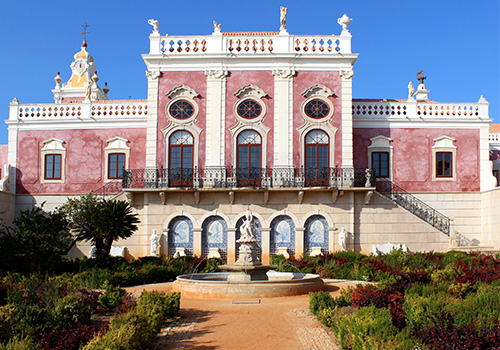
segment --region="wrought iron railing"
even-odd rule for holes
[[[449,236],[450,234],[450,219],[438,211],[392,182],[388,180],[379,180],[376,184],[377,191],[398,205],[430,224],[437,229]]]
[[[106,198],[109,196],[116,194],[122,191],[122,181],[112,181],[114,182],[109,182],[97,189],[91,192],[95,195],[99,197]]]
[[[171,188],[264,188],[291,188],[314,187],[340,188],[349,187],[375,187],[375,179],[372,169],[341,168],[258,168],[208,167],[188,169],[183,168],[169,169],[140,169],[124,170],[122,187],[126,189],[141,188],[148,189]]]

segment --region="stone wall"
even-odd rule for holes
[[[12,223],[15,216],[14,210],[15,204],[15,195],[7,192],[0,191],[0,219],[3,220],[5,224],[10,226]]]
[[[493,246],[496,250],[500,250],[500,240],[499,236],[500,230],[500,217],[499,213],[500,203],[500,187],[495,188],[495,189],[483,192],[481,195],[481,203],[482,225],[482,235],[483,239],[489,246]]]

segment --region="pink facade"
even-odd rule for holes
[[[163,72],[159,78],[158,107],[157,151],[157,168],[167,168],[169,164],[165,164],[165,147],[168,146],[168,140],[165,140],[162,130],[170,124],[167,114],[166,108],[171,99],[165,95],[176,86],[183,85],[189,87],[199,94],[194,100],[198,105],[199,109],[199,113],[193,123],[202,130],[199,139],[199,165],[205,164],[205,152],[206,136],[205,132],[206,126],[206,77],[204,71],[192,72],[180,72]]]
[[[144,169],[145,162],[146,129],[79,129],[75,130],[52,130],[18,131],[17,170],[17,193],[46,194],[54,193],[61,194],[68,194],[87,193],[95,190],[104,184],[106,173],[105,165],[104,150],[108,145],[107,140],[116,137],[120,137],[128,140],[127,146],[130,147],[129,169]],[[64,141],[63,146],[66,150],[65,165],[65,183],[40,183],[43,170],[41,166],[41,150],[44,146],[43,141],[54,138]]]
[[[234,113],[234,107],[239,99],[234,95],[238,90],[246,85],[251,84],[263,90],[268,95],[262,98],[262,101],[266,106],[267,111],[262,121],[263,125],[271,129],[268,134],[267,145],[266,166],[273,167],[273,153],[274,143],[272,135],[274,124],[274,78],[271,71],[230,71],[227,77],[226,94],[226,127],[225,138],[226,166],[237,166],[237,159],[233,159],[233,142],[231,133],[229,129],[237,124],[237,119]],[[264,135],[261,135],[264,143]]]
[[[327,98],[334,104],[334,112],[331,123],[334,127],[338,129],[335,135],[334,150],[334,154],[335,164],[330,164],[331,167],[337,166],[342,167],[342,140],[341,136],[342,132],[341,97],[341,79],[338,71],[331,72],[325,71],[297,71],[293,82],[294,100],[293,98],[294,124],[293,146],[296,152],[294,152],[293,163],[295,167],[300,167],[300,154],[305,151],[300,149],[300,136],[297,129],[304,124],[304,118],[302,114],[302,105],[306,98],[301,94],[315,84],[321,84],[332,90],[334,95]],[[332,140],[330,140],[330,149],[332,149]]]
[[[359,168],[364,168],[368,166],[368,147],[371,143],[370,139],[379,136],[384,136],[394,140],[390,143],[393,148],[392,169],[393,176],[392,181],[409,192],[462,192],[479,191],[480,187],[479,176],[479,130],[449,129],[422,129],[396,128],[392,129],[380,128],[355,128],[353,132],[354,144],[354,167]],[[432,177],[434,166],[432,158],[432,149],[435,139],[442,136],[447,136],[457,140],[453,143],[456,148],[456,181],[441,180],[433,181]]]
[[[8,145],[0,145],[0,179],[5,175],[4,172],[4,165],[8,163]]]

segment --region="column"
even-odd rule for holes
[[[342,79],[341,86],[342,121],[342,167],[353,167],[353,131],[352,108],[352,78],[354,74],[353,70],[340,71]]]
[[[303,227],[296,227],[295,230],[295,257],[298,258],[303,257],[305,252],[304,251],[304,238],[305,228]]]
[[[158,97],[159,81],[158,79],[161,74],[161,71],[146,71],[146,75],[148,79],[148,97],[147,108],[148,106],[146,137],[146,168],[151,168],[155,169],[157,166],[157,132],[158,104]]]
[[[234,264],[236,260],[236,228],[229,228],[228,226],[227,233],[227,264]]]
[[[293,77],[296,72],[292,69],[273,69],[272,73],[274,76],[274,126],[274,167],[291,167],[293,164]]]
[[[262,253],[261,260],[263,264],[269,264],[270,262],[270,233],[271,229],[269,228],[262,228],[261,231],[261,249]]]
[[[207,95],[206,126],[206,166],[224,166],[225,158],[225,123],[226,77],[229,71],[222,69],[218,70],[206,70],[205,73],[207,77]]]
[[[193,228],[193,256],[196,256],[201,257],[202,255],[202,228],[200,227],[197,227]]]

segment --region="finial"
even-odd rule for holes
[[[82,48],[86,49],[87,47],[87,43],[85,38],[82,43],[81,48]]]
[[[157,20],[153,19],[149,19],[148,22],[149,25],[153,26],[153,33],[159,34],[159,28],[160,22]]]
[[[57,74],[55,78],[54,79],[56,83],[56,87],[59,87],[61,82],[62,82],[62,78],[60,76],[60,72],[57,72]]]
[[[338,24],[342,26],[343,30],[348,32],[348,25],[352,24],[351,23],[352,18],[350,18],[345,14],[337,20]]]
[[[105,82],[105,85],[103,89],[104,94],[107,95],[109,91],[108,84],[109,83]]]
[[[423,81],[428,78],[424,76],[423,75],[423,71],[425,70],[421,70],[421,71],[417,73],[417,81],[418,79],[420,83],[419,88],[420,90],[420,85],[423,85],[424,90],[425,88],[425,86],[423,82]]]
[[[97,77],[97,72],[96,70],[91,78],[94,83],[97,84],[97,83],[99,79],[98,75]]]
[[[280,32],[286,32],[286,18],[288,9],[285,7],[281,6],[280,9]]]
[[[86,39],[86,36],[88,32],[87,30],[90,26],[85,22],[82,26],[84,30],[84,31],[80,33],[83,35],[84,35],[84,43]]]
[[[478,103],[488,103],[488,101],[483,97],[485,96],[481,95],[479,101],[478,99]]]

